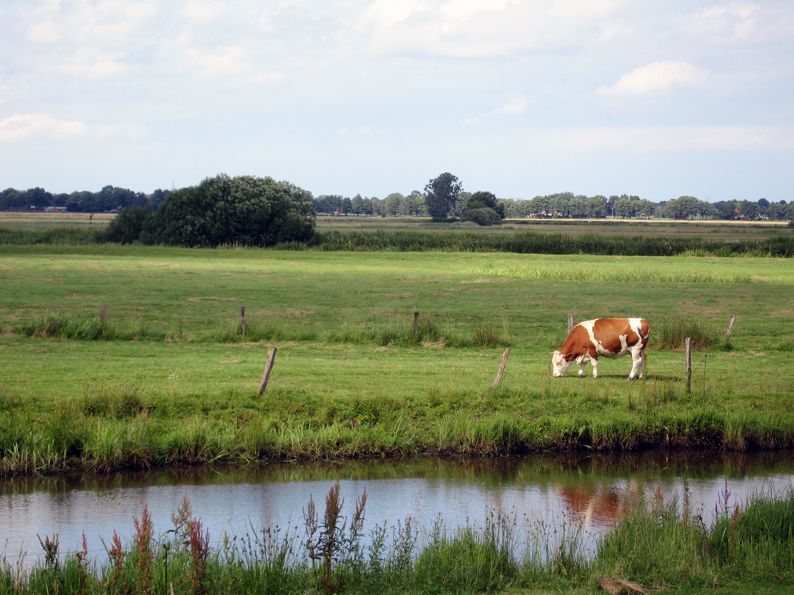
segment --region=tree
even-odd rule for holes
[[[679,198],[668,201],[665,206],[665,216],[675,219],[687,219],[695,217],[699,215],[701,211],[698,198],[690,196],[680,196]]]
[[[427,207],[427,211],[434,220],[445,220],[456,202],[458,195],[463,189],[457,177],[448,172],[444,172],[435,178],[430,180],[425,187],[425,200]]]
[[[145,207],[132,207],[121,209],[102,235],[103,239],[112,242],[127,244],[142,240],[142,235],[145,229],[151,227],[154,223],[155,215]]]
[[[189,246],[216,246],[226,244],[236,244],[250,246],[268,246],[283,242],[305,242],[313,237],[315,217],[311,193],[287,182],[278,182],[269,177],[242,176],[233,178],[223,175],[204,180],[199,186],[185,188],[172,192],[165,200],[155,217],[147,242]]]
[[[417,216],[425,216],[429,213],[427,211],[425,197],[419,191],[415,190],[400,204],[400,215]]]
[[[491,225],[500,223],[505,215],[504,206],[497,201],[496,197],[493,193],[486,191],[478,191],[469,196],[466,201],[462,214],[464,220],[474,221],[480,225]]]
[[[400,193],[391,193],[383,200],[383,214],[390,216],[395,216],[399,214],[401,202],[405,200],[405,197]]]
[[[771,203],[767,211],[767,214],[770,219],[779,220],[785,220],[787,217],[789,209],[789,205],[783,199],[777,203]]]

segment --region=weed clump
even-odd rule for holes
[[[652,340],[657,346],[663,349],[679,349],[684,347],[686,337],[690,338],[692,347],[698,349],[707,349],[717,342],[712,332],[699,320],[682,318],[664,320],[653,329]]]

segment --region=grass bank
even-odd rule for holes
[[[264,345],[242,343],[231,349],[225,345],[131,342],[95,342],[7,339],[0,346],[6,381],[0,396],[0,466],[4,474],[28,474],[80,469],[100,471],[215,462],[245,463],[266,460],[362,458],[436,454],[497,456],[551,450],[630,450],[660,447],[747,449],[794,447],[794,421],[790,383],[786,377],[763,375],[767,365],[784,365],[790,354],[742,358],[734,352],[718,352],[696,366],[693,393],[686,392],[679,352],[654,353],[652,370],[646,382],[626,382],[624,361],[604,362],[599,380],[571,378],[549,379],[545,358],[517,347],[501,388],[490,389],[502,350],[414,348],[302,344],[282,345],[268,391],[261,397],[256,391],[265,355]]]
[[[794,260],[765,258],[624,257],[454,253],[342,252],[259,250],[196,250],[134,246],[1,246],[0,255],[0,466],[5,474],[28,474],[78,468],[97,470],[207,462],[372,457],[440,453],[493,456],[543,450],[625,450],[656,447],[785,448],[794,445],[794,387],[787,372],[794,339],[790,302],[794,281]],[[563,342],[568,311],[578,320],[601,316],[644,315],[652,324],[647,381],[627,383],[628,359],[602,361],[598,381],[568,377],[552,381],[547,370],[550,353]],[[256,394],[268,343],[280,347],[270,386],[262,398]],[[691,393],[686,391],[681,343],[684,336],[697,337]],[[500,390],[490,389],[505,345],[513,348]],[[737,321],[730,343],[724,340],[725,324],[734,313]],[[240,305],[246,306],[247,333],[240,332]],[[411,325],[414,311],[421,313],[415,334]]]
[[[213,540],[199,519],[194,518],[187,498],[172,516],[173,527],[158,539],[146,508],[134,521],[135,531],[131,543],[123,544],[116,534],[106,547],[108,559],[95,568],[87,562],[88,544],[84,539],[83,550],[64,556],[59,551],[57,537],[40,536],[45,558],[27,573],[7,564],[0,566],[0,593],[73,593],[142,592],[206,593],[365,592],[512,592],[525,589],[579,591],[635,589],[742,592],[788,592],[794,584],[794,493],[777,498],[757,496],[747,502],[734,504],[727,493],[712,527],[675,502],[639,503],[598,545],[591,555],[583,550],[579,535],[551,536],[536,528],[522,535],[511,517],[494,513],[484,527],[470,527],[450,532],[439,522],[426,536],[407,519],[376,527],[367,536],[362,529],[367,503],[366,492],[345,509],[337,484],[333,485],[323,503],[307,502],[302,527],[266,528],[256,533]]]

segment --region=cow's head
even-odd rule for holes
[[[559,351],[555,351],[552,355],[551,366],[552,364],[552,377],[559,377],[563,376],[571,365],[573,361],[567,361],[563,355]]]

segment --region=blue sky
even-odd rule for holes
[[[315,193],[376,196],[422,189],[429,179],[446,170],[458,175],[467,191],[489,190],[504,198],[568,191],[584,194],[632,193],[657,201],[688,193],[710,201],[733,198],[794,200],[794,3],[790,1],[566,0],[243,1],[3,0],[0,7],[0,188],[42,186],[57,193],[112,184],[142,191],[191,185],[217,173],[264,175],[291,181]]]

